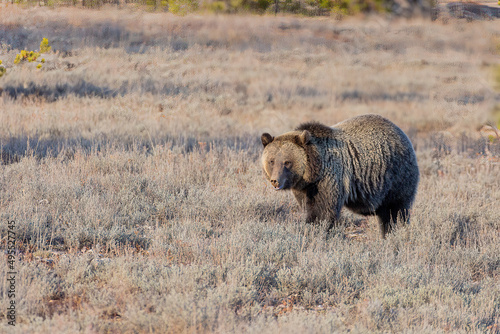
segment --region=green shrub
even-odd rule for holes
[[[2,64],[2,60],[0,60],[0,77],[1,77],[6,73],[6,69]]]
[[[215,1],[214,2],[208,3],[204,3],[204,8],[209,11],[212,12],[219,13],[228,12],[228,7],[225,1]]]
[[[319,0],[319,7],[323,9],[331,9],[333,4],[333,1],[329,0]]]
[[[271,6],[274,4],[274,0],[227,0],[225,1],[216,1],[211,3],[208,7],[209,10],[217,12],[217,11],[236,12],[250,12],[262,14]]]
[[[51,46],[50,46],[47,38],[43,38],[40,44],[40,53],[46,53],[50,52],[51,48]]]
[[[256,0],[252,1],[252,9],[254,9],[258,12],[263,12],[269,8],[274,2],[275,1],[269,0]]]
[[[232,9],[236,9],[241,7],[243,3],[244,0],[229,0],[230,6]]]
[[[384,12],[388,11],[387,4],[388,6],[389,2],[385,0],[334,0],[333,2],[326,0],[319,0],[321,8],[325,8],[332,9],[332,13],[343,15],[341,16],[349,15],[353,15],[357,14],[361,12]]]
[[[23,61],[33,62],[37,60],[37,59],[40,55],[40,53],[33,51],[31,51],[21,50],[19,54],[17,54],[15,60],[14,59],[14,64],[18,64]]]
[[[163,10],[167,10],[175,14],[184,15],[196,11],[201,8],[210,12],[224,12],[228,13],[247,12],[260,14],[274,10],[275,0],[127,0],[124,2],[129,4],[133,3],[152,11]],[[390,12],[395,3],[394,0],[278,0],[277,4],[279,12],[300,14],[310,16],[333,14],[339,16],[355,15],[360,13],[373,12],[383,13]],[[412,9],[409,12],[427,12],[436,5],[436,0],[425,0],[416,5],[408,0],[406,1]],[[117,0],[82,0],[81,5],[86,8],[93,8],[97,9],[107,4],[119,5],[121,3]],[[43,4],[48,7],[75,6],[81,2],[74,0],[44,0]],[[33,0],[14,0],[15,3],[31,6],[37,6],[40,2]]]
[[[168,8],[171,13],[181,15],[185,15],[198,9],[198,4],[197,0],[168,0]]]
[[[45,63],[45,58],[39,59],[42,53],[47,53],[51,51],[51,47],[47,38],[43,38],[40,44],[40,52],[35,51],[21,50],[16,56],[14,60],[14,64],[19,64],[25,62],[31,63],[38,62],[35,68],[39,69],[42,67],[42,63]],[[7,72],[6,66],[2,65],[2,61],[0,59],[0,78]]]
[[[147,9],[153,11],[160,10],[164,10],[168,9],[169,4],[167,0],[141,0],[141,3],[146,6]]]
[[[301,8],[301,6],[300,2],[292,0],[285,0],[280,2],[280,10],[284,12],[296,13],[300,12]]]

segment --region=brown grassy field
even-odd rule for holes
[[[16,245],[16,327],[7,324],[7,255],[0,266],[0,332],[75,333],[220,333],[447,332],[500,333],[500,143],[490,131],[489,138],[477,131],[490,120],[498,125],[499,84],[494,81],[499,66],[500,25],[497,21],[431,20],[388,20],[373,16],[340,21],[324,18],[253,16],[178,16],[125,10],[27,9],[2,5],[0,17],[0,58],[8,71],[0,80],[0,183],[1,249],[7,251],[8,221],[15,221]],[[399,125],[414,143],[422,177],[410,225],[399,228],[385,240],[380,239],[377,221],[344,212],[345,225],[326,232],[324,226],[306,225],[291,193],[275,193],[262,175],[260,133],[279,134],[311,119],[330,124],[364,113],[379,113]],[[53,50],[40,70],[33,64],[12,65],[20,49],[36,50],[44,36],[48,38]]]

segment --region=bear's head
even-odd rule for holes
[[[262,156],[262,163],[265,176],[271,183],[276,190],[288,189],[295,188],[301,184],[306,183],[312,183],[318,178],[320,166],[320,162],[315,145],[311,141],[311,135],[309,131],[305,130],[303,131],[294,131],[286,133],[275,138],[267,133],[262,134],[261,139],[264,149]]]

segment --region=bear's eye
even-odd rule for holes
[[[286,168],[291,168],[292,164],[290,161],[286,161],[285,160],[284,165]]]
[[[269,163],[270,165],[274,165],[274,160],[270,160]]]

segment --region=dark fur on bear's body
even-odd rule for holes
[[[301,125],[294,131],[286,133],[275,138],[266,133],[261,136],[264,147],[262,161],[266,177],[278,189],[291,189],[299,204],[305,209],[307,216],[306,221],[310,223],[320,220],[330,221],[330,227],[337,222],[341,210],[344,206],[356,213],[364,215],[378,215],[383,237],[389,232],[399,216],[405,223],[409,218],[409,212],[415,197],[419,180],[419,172],[415,154],[411,142],[401,129],[387,119],[377,115],[364,115],[349,119],[334,126],[330,127],[317,123],[306,123]]]

